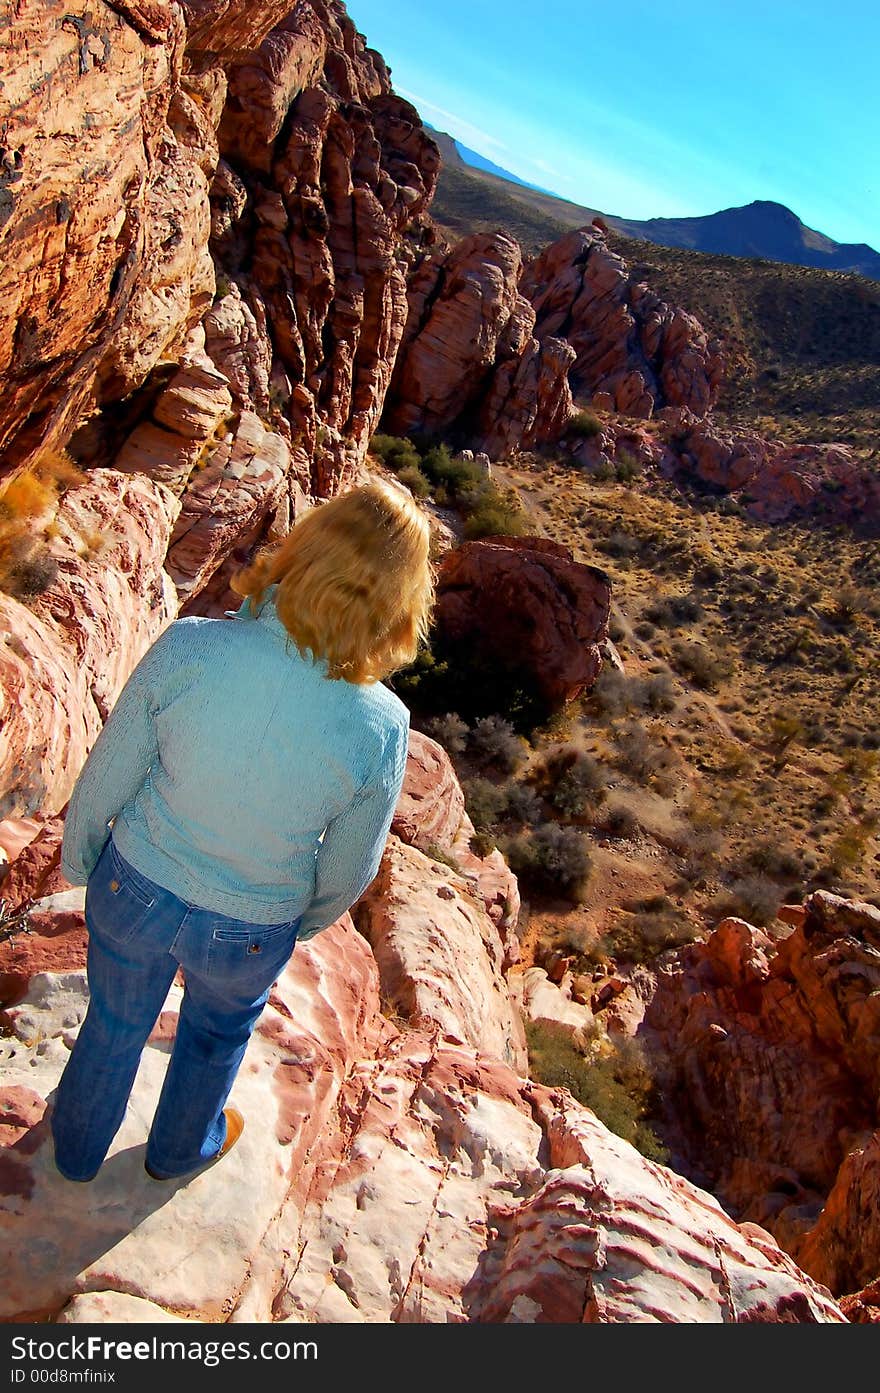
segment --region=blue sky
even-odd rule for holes
[[[786,204],[808,225],[841,242],[866,242],[880,251],[880,73],[880,4],[873,0],[628,0],[624,5],[576,0],[452,0],[404,5],[401,0],[347,0],[354,23],[391,66],[394,89],[415,103],[423,118],[519,176],[584,205],[631,219],[701,215],[764,198]]]

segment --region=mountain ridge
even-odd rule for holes
[[[597,215],[618,234],[659,245],[750,259],[759,259],[859,275],[880,281],[880,253],[866,243],[841,243],[802,222],[791,209],[773,200],[758,200],[705,215],[676,218],[630,219],[575,203],[529,183],[454,140],[448,133],[434,130],[444,163],[441,173],[441,192],[445,177],[447,193],[453,183],[458,185],[452,201],[462,196],[461,180],[478,180],[499,198],[512,197],[533,214],[546,217],[551,241],[560,228],[570,228],[589,223]]]

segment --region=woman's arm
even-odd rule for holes
[[[300,923],[298,941],[307,940],[336,921],[360,896],[376,876],[405,774],[409,728],[402,726],[396,730],[391,749],[375,779],[360,790],[348,808],[328,825],[317,853],[315,893]]]
[[[65,816],[62,846],[61,869],[66,879],[75,885],[85,884],[99,858],[109,836],[108,824],[138,791],[158,756],[154,718],[159,687],[167,668],[167,653],[170,643],[170,625],[142,658],[128,678],[77,779]]]

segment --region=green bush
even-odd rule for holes
[[[662,1164],[669,1163],[669,1153],[649,1123],[656,1101],[656,1085],[643,1052],[634,1040],[624,1039],[617,1042],[610,1055],[585,1055],[574,1045],[570,1033],[564,1026],[549,1022],[525,1022],[531,1076],[548,1087],[566,1088],[578,1102],[592,1109],[609,1130],[631,1143],[646,1157]]]
[[[601,434],[603,429],[601,421],[592,411],[581,409],[574,413],[567,423],[566,428],[566,433],[577,438],[592,438]]]
[[[527,521],[522,509],[508,502],[496,491],[493,497],[483,497],[466,517],[463,529],[465,540],[476,540],[482,537],[495,536],[524,536],[528,530]]]
[[[590,808],[594,807],[606,797],[607,783],[605,772],[597,760],[583,751],[576,750],[573,759],[563,768],[558,765],[558,775],[550,795],[550,800],[554,807],[566,816],[577,817],[584,815]]]
[[[756,926],[763,927],[773,920],[782,901],[778,886],[765,875],[752,875],[738,878],[729,888],[718,893],[708,905],[708,913],[714,918],[719,919],[729,916],[739,917]]]
[[[507,807],[507,793],[504,788],[483,777],[478,776],[464,781],[462,785],[466,809],[475,829],[480,830],[496,826],[504,817]]]
[[[465,752],[470,732],[467,724],[456,712],[449,712],[432,718],[424,723],[425,733],[440,744],[451,755],[461,755]]]
[[[560,895],[577,903],[581,897],[591,872],[592,863],[586,838],[574,828],[548,822],[540,825],[534,830],[506,840],[504,850],[511,868],[531,886],[550,895]]]
[[[691,678],[695,685],[703,689],[713,689],[731,673],[732,665],[726,656],[712,653],[709,648],[699,643],[690,643],[675,641],[672,648],[671,660],[678,670]]]
[[[397,471],[397,476],[416,498],[421,499],[428,497],[431,491],[430,482],[417,464],[408,464]]]
[[[478,719],[473,727],[470,738],[470,750],[481,763],[494,766],[506,773],[512,773],[523,761],[526,751],[522,738],[516,734],[511,723],[497,713]]]
[[[420,468],[420,455],[410,439],[381,434],[375,434],[370,441],[370,448],[392,472],[398,473],[405,468]]]
[[[676,909],[669,907],[665,897],[653,897],[638,910],[624,915],[600,940],[602,950],[615,960],[631,963],[650,963],[665,951],[693,942],[697,936],[693,927]]]
[[[449,643],[436,634],[430,642],[421,646],[413,663],[387,678],[388,685],[422,719],[453,710],[469,721],[488,715],[500,715],[510,722],[516,731],[527,734],[548,717],[548,706],[530,673],[517,667],[514,659],[506,665],[477,644]]]

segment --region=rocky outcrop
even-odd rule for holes
[[[113,471],[97,471],[86,484],[65,494],[54,519],[55,536],[45,548],[58,567],[54,580],[27,604],[0,592],[0,718],[4,727],[0,752],[0,817],[55,814],[63,808],[88,752],[133,666],[178,610],[174,588],[162,565],[179,505],[164,485]]]
[[[83,0],[27,0],[16,7],[3,36],[7,51],[19,57],[6,76],[0,98],[0,127],[4,131],[0,170],[0,362],[4,390],[0,407],[0,445],[6,467],[28,461],[39,448],[64,444],[82,414],[91,406],[111,349],[121,365],[135,344],[144,371],[185,334],[209,303],[214,279],[206,239],[207,180],[196,156],[172,128],[171,102],[177,89],[185,36],[180,7],[169,3],[153,5],[152,23],[132,5],[94,7]]]
[[[549,336],[565,338],[576,353],[569,375],[575,394],[590,398],[595,407],[648,418],[663,407],[685,405],[699,417],[709,411],[720,385],[723,367],[719,343],[710,339],[696,318],[685,310],[667,305],[645,283],[635,281],[622,257],[608,249],[603,231],[595,225],[571,232],[544,250],[526,269],[520,288],[536,310],[535,334],[543,341]]]
[[[445,557],[438,576],[436,622],[442,639],[477,650],[487,658],[527,679],[550,707],[559,707],[593,684],[601,668],[600,644],[605,640],[610,604],[610,581],[600,569],[574,561],[569,548],[544,538],[497,538],[465,543]]]
[[[413,1027],[437,1026],[443,1035],[505,1062],[524,1075],[529,1071],[522,1021],[511,1000],[504,974],[504,944],[472,884],[444,863],[435,861],[391,837],[377,876],[355,910],[355,922],[370,944],[378,965],[383,996]]]
[[[421,435],[458,429],[491,454],[500,454],[516,446],[531,446],[556,437],[572,410],[566,371],[574,358],[569,347],[558,339],[541,345],[534,337],[535,313],[519,290],[523,259],[518,243],[506,233],[467,236],[449,251],[440,250],[424,261],[410,281],[406,327],[386,406],[384,428],[398,435]]]
[[[785,913],[796,926],[779,944],[740,920],[725,920],[705,943],[680,950],[676,966],[659,971],[657,992],[644,1018],[649,1038],[660,1042],[665,1060],[662,1090],[681,1130],[687,1167],[741,1216],[768,1227],[799,1262],[836,1292],[853,1292],[875,1279],[880,1267],[880,1232],[875,1221],[878,1169],[877,1100],[880,981],[880,909],[819,890]]]
[[[266,318],[274,352],[273,392],[290,427],[311,461],[313,491],[326,496],[350,480],[379,419],[406,316],[406,229],[416,227],[431,197],[439,168],[439,153],[414,108],[393,93],[382,58],[368,48],[341,7],[313,0],[295,6],[258,48],[229,69],[229,93],[220,126],[221,167],[213,195],[217,217],[214,247],[226,279],[238,283],[245,301]]]
[[[229,550],[265,533],[290,477],[311,494],[328,495],[351,480],[379,418],[406,315],[406,271],[420,239],[431,239],[422,215],[433,191],[440,156],[412,106],[393,95],[383,59],[369,49],[340,5],[306,0],[293,4],[123,4],[97,17],[89,7],[18,5],[10,41],[27,58],[3,92],[0,306],[0,362],[6,387],[0,409],[4,469],[25,465],[67,442],[84,468],[115,466],[163,481],[183,500],[173,571],[184,603],[193,601]],[[208,508],[224,516],[220,530],[202,525]]]
[[[670,413],[670,466],[685,483],[692,476],[730,494],[744,505],[748,514],[770,524],[808,516],[820,522],[841,523],[872,533],[880,529],[880,480],[874,470],[857,459],[850,447],[841,444],[789,445],[763,437],[754,431],[725,431],[710,421],[696,422],[687,411]]]
[[[445,858],[474,890],[501,935],[504,948],[504,969],[519,959],[519,942],[516,932],[520,903],[517,881],[497,847],[482,857],[470,850],[475,829],[466,811],[463,793],[450,760],[442,746],[417,730],[410,731],[405,780],[390,829],[404,842],[415,846],[427,856]]]
[[[843,1314],[823,1289],[804,1275],[763,1230],[735,1224],[708,1194],[642,1157],[564,1093],[531,1083],[499,1059],[461,1041],[469,1028],[450,998],[444,1005],[455,1039],[438,1027],[401,1028],[383,1015],[376,958],[347,918],[296,951],[271,995],[232,1095],[248,1119],[242,1139],[227,1159],[188,1181],[158,1187],[142,1170],[145,1138],[167,1061],[181,991],[174,985],[144,1055],[132,1101],[107,1161],[89,1187],[66,1182],[54,1170],[46,1109],[86,1005],[81,971],[36,972],[5,1013],[0,1136],[0,1225],[5,1268],[0,1318],[15,1321],[59,1321],[364,1322],[842,1322]],[[436,967],[449,939],[449,901],[435,896]]]

